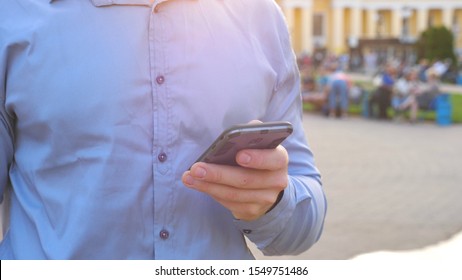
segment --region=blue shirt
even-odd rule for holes
[[[156,1],[152,5],[149,0],[59,0],[8,0],[0,2],[0,193],[11,187],[10,227],[0,247],[0,258],[42,259],[252,259],[244,235],[268,255],[295,254],[305,251],[320,237],[326,206],[319,175],[303,132],[298,71],[289,41],[289,35],[280,10],[272,0],[200,0]],[[207,195],[187,188],[181,183],[181,176],[222,130],[234,124],[245,123],[254,119],[265,121],[285,120],[293,123],[295,132],[284,144],[290,155],[289,184],[282,199],[272,211],[255,221],[249,222],[234,219],[231,213]]]
[[[388,87],[390,87],[391,88],[394,84],[395,83],[394,79],[389,73],[385,72],[382,77],[382,85]]]

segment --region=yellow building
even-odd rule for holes
[[[375,39],[394,39],[404,44],[415,41],[419,36],[421,32],[431,26],[443,25],[452,30],[455,40],[455,49],[462,54],[462,0],[276,0],[281,7],[286,17],[288,25],[292,35],[293,45],[296,52],[307,52],[312,53],[315,49],[322,48],[337,54],[349,51],[350,47],[357,47],[360,41]]]

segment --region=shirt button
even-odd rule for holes
[[[156,80],[157,84],[161,85],[162,84],[166,81],[165,80],[164,76],[160,75],[156,77]]]
[[[245,230],[244,228],[243,233],[248,234],[252,233],[252,230],[246,229]]]
[[[158,155],[158,160],[163,163],[164,162],[167,160],[167,154],[163,152]]]
[[[169,237],[169,232],[166,230],[161,230],[159,234],[160,238],[164,240],[168,239]]]

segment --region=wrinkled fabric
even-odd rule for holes
[[[319,174],[302,128],[298,75],[286,25],[276,4],[269,0],[183,0],[155,1],[153,5],[147,0],[58,0],[8,0],[0,2],[0,192],[11,187],[10,226],[0,247],[1,259],[253,259],[246,245],[244,234],[266,254],[296,254],[308,249],[320,236],[326,207]],[[187,188],[181,183],[181,176],[222,130],[234,124],[245,123],[254,119],[265,121],[283,120],[293,122],[294,134],[283,143],[290,153],[289,184],[280,203],[262,218],[252,222],[236,221],[229,211],[206,195]]]

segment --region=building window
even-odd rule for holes
[[[324,15],[322,14],[315,14],[313,18],[313,35],[316,36],[323,36],[324,34],[324,29],[323,31],[324,25],[323,27],[324,19]]]
[[[325,47],[326,43],[325,34],[325,18],[324,14],[320,13],[315,13],[313,16],[313,36],[315,48],[321,48]]]

